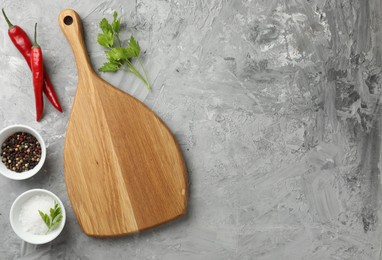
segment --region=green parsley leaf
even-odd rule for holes
[[[105,52],[106,56],[109,61],[118,61],[126,59],[126,54],[124,48],[114,48],[107,52]]]
[[[50,211],[50,217],[54,223],[55,218],[59,216],[60,216],[61,212],[61,209],[57,203],[56,202],[54,208],[51,208]]]
[[[118,34],[120,29],[120,23],[121,19],[117,19],[118,14],[117,14],[116,10],[113,15],[114,19],[111,26],[112,26],[112,28],[115,34]]]
[[[126,47],[128,48],[123,48],[124,53],[125,57],[125,60],[131,59],[131,58],[135,57],[135,53],[133,49],[130,47]]]
[[[106,18],[103,18],[100,23],[99,25],[102,30],[104,34],[111,33],[113,32],[112,26],[109,23]]]
[[[133,52],[134,56],[132,57],[138,57],[140,54],[140,48],[139,43],[135,40],[133,36],[131,36],[129,42],[129,46]]]
[[[39,210],[38,211],[45,224],[47,225],[48,229],[47,233],[58,226],[61,221],[63,217],[61,211],[61,207],[57,204],[59,203],[55,202],[54,207],[49,210],[50,215],[47,214]]]
[[[119,67],[120,69],[121,64],[120,63],[109,61],[111,62],[105,62],[102,67],[101,66],[98,70],[102,72],[114,72],[118,71]]]
[[[114,37],[112,33],[113,32],[107,32],[104,34],[98,34],[98,43],[103,46],[109,48],[111,48],[113,46],[114,42]]]
[[[50,226],[50,219],[48,215],[39,210],[40,211],[38,211],[43,220],[48,227]]]
[[[51,227],[51,230],[55,229],[60,223],[63,217],[62,215],[58,215],[57,218],[55,218]]]

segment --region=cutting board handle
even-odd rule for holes
[[[60,12],[59,21],[60,27],[72,48],[75,58],[77,66],[79,77],[83,76],[90,73],[93,75],[94,71],[91,65],[89,57],[87,53],[86,46],[84,40],[83,33],[83,29],[81,19],[78,14],[74,10],[70,9],[66,9]]]

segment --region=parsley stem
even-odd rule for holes
[[[136,69],[133,65],[129,60],[125,60],[128,67],[127,67],[130,71],[131,72],[136,75],[143,81],[145,82],[144,78],[141,75]]]
[[[124,70],[132,73],[137,76],[137,77],[141,79],[141,80],[145,85],[148,90],[152,89],[151,88],[148,82],[139,72],[129,60],[125,60],[126,63],[124,64],[127,66],[123,67]]]
[[[150,83],[146,72],[139,56],[138,55],[137,59],[141,67],[145,77],[145,82],[146,80],[147,85],[146,85],[149,90],[151,90]]]

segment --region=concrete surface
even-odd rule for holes
[[[47,66],[65,111],[60,115],[47,104],[45,117],[41,123],[34,122],[34,104],[30,73],[24,61],[7,36],[5,22],[0,18],[0,127],[18,123],[28,124],[41,132],[48,145],[48,158],[42,173],[29,180],[16,182],[0,177],[0,259],[241,259],[381,259],[381,243],[380,138],[381,51],[382,1],[289,0],[173,1],[23,1],[4,0],[2,5],[13,22],[19,24],[32,36],[34,22],[39,22],[39,42],[43,49]],[[123,14],[126,33],[121,36],[124,40],[132,31],[146,52],[145,62],[154,90],[148,94],[140,83],[129,74],[103,75],[106,79],[138,97],[162,117],[176,135],[186,158],[190,181],[190,196],[187,216],[170,224],[131,236],[112,239],[95,239],[84,235],[74,217],[66,192],[63,174],[63,146],[66,125],[76,88],[77,76],[72,53],[56,21],[60,10],[68,7],[76,9],[83,20],[89,52],[95,67],[103,62],[103,51],[96,43],[98,21],[104,16],[111,18],[114,9]],[[53,191],[64,201],[69,216],[63,234],[51,244],[39,247],[23,244],[13,232],[8,220],[10,206],[19,193],[32,188],[44,188]]]

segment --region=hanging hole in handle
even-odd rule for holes
[[[72,17],[68,15],[69,16],[65,16],[63,20],[63,22],[67,25],[71,25],[73,22],[73,18]]]

